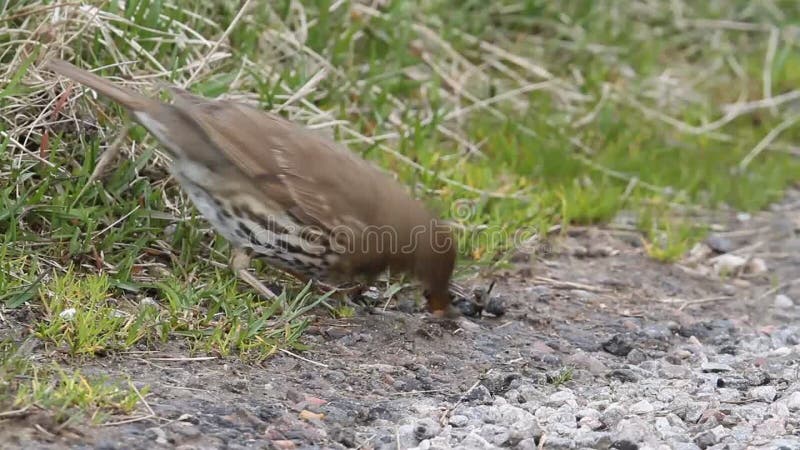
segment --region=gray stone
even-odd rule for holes
[[[492,412],[496,419],[494,423],[504,424],[515,423],[521,421],[534,421],[534,416],[529,412],[519,407],[508,404],[502,404],[504,405],[495,406]]]
[[[464,402],[480,403],[487,404],[492,402],[492,394],[486,386],[480,384],[473,389],[464,396]]]
[[[520,442],[530,438],[538,439],[543,435],[543,431],[535,419],[531,418],[530,420],[523,420],[513,423],[509,428],[509,442]]]
[[[794,392],[787,397],[786,398],[786,405],[790,411],[800,411],[800,391],[797,392]]]
[[[510,435],[509,430],[503,426],[492,424],[485,424],[479,431],[480,436],[488,442],[496,446],[504,446],[509,441]]]
[[[736,248],[731,239],[717,234],[711,234],[706,238],[705,243],[707,246],[716,252],[721,253],[728,253],[736,249]]]
[[[557,410],[554,408],[547,406],[542,406],[535,411],[534,416],[538,419],[543,422],[550,422],[549,418],[556,414]]]
[[[740,423],[729,430],[732,436],[736,441],[743,442],[749,441],[751,439],[753,432],[753,428],[750,424],[744,423]]]
[[[548,435],[543,438],[544,444],[541,448],[548,450],[571,450],[576,449],[576,444],[574,440],[566,437],[556,436],[552,436]]]
[[[411,424],[406,424],[398,427],[397,432],[397,438],[400,448],[406,448],[415,447],[419,442],[415,435],[415,426]]]
[[[414,429],[414,434],[417,440],[420,441],[433,438],[438,435],[441,431],[441,427],[437,422],[432,419],[428,418],[422,418],[416,422]]]
[[[611,354],[623,357],[627,356],[634,347],[633,340],[633,336],[629,333],[621,333],[611,337],[611,338],[602,344],[602,349]]]
[[[614,432],[615,440],[622,440],[631,442],[636,444],[641,443],[651,434],[647,423],[638,417],[633,417],[629,418],[623,419],[614,427]]]
[[[771,416],[777,418],[781,418],[788,419],[791,413],[786,402],[779,401],[773,403],[768,407],[767,412]]]
[[[728,388],[718,388],[717,391],[719,397],[718,398],[720,402],[724,402],[731,403],[740,401],[741,397],[741,393],[738,389]]]
[[[770,450],[792,450],[800,448],[800,438],[796,437],[791,437],[785,436],[780,438],[770,441],[767,447]]]
[[[683,420],[677,415],[673,413],[670,413],[666,415],[667,420],[668,420],[670,425],[677,428],[681,430],[685,430],[687,427]]]
[[[606,374],[607,378],[620,381],[624,383],[634,383],[640,381],[640,376],[634,371],[630,369],[625,369],[621,368],[612,370]]]
[[[685,408],[683,420],[691,424],[697,423],[702,416],[703,413],[707,410],[709,405],[708,402],[688,402]]]
[[[624,409],[617,404],[613,404],[608,407],[601,413],[600,420],[604,424],[609,428],[613,428],[617,426],[619,422],[623,419],[626,413]]]
[[[732,367],[726,364],[711,362],[706,362],[701,365],[701,371],[708,373],[719,373],[732,371],[733,369]]]
[[[589,417],[598,418],[600,417],[600,413],[597,409],[586,407],[588,408],[583,408],[577,411],[575,415],[579,419]]]
[[[670,424],[668,419],[665,417],[656,417],[654,422],[654,426],[659,435],[663,438],[671,435],[675,434],[674,427]]]
[[[457,448],[466,450],[473,449],[489,449],[494,447],[491,444],[479,435],[473,432],[464,437]]]
[[[639,450],[639,444],[625,439],[617,439],[612,444],[611,448],[618,450]]]
[[[582,368],[587,370],[594,375],[601,375],[608,371],[607,366],[597,358],[588,353],[580,351],[564,359],[565,363],[576,368]]]
[[[780,436],[786,433],[786,421],[782,418],[771,418],[766,420],[765,420],[759,425],[755,427],[755,433],[758,435],[768,437]]]
[[[696,445],[703,449],[711,447],[719,443],[730,434],[727,429],[720,425],[719,425],[711,429],[699,433],[693,438]]]
[[[611,436],[609,432],[579,432],[573,437],[578,447],[593,448],[591,449],[609,448],[612,442]]]
[[[627,354],[626,358],[629,363],[634,364],[640,364],[648,360],[648,355],[638,348],[634,348]]]
[[[777,395],[777,390],[772,386],[758,386],[750,389],[750,397],[754,399],[770,403],[774,401]]]
[[[794,307],[794,301],[789,297],[783,294],[779,294],[775,296],[774,303],[775,308],[782,309],[788,309]]]
[[[565,404],[575,408],[577,407],[577,403],[575,399],[575,394],[570,390],[561,390],[549,396],[545,404],[547,406],[558,408]]]
[[[435,438],[422,441],[417,448],[419,450],[447,450],[451,448],[448,438],[441,436]]]
[[[463,427],[467,425],[469,421],[468,417],[464,415],[452,415],[449,420],[449,424],[453,426],[454,427]]]
[[[655,409],[651,403],[645,399],[644,399],[634,404],[630,407],[630,412],[634,414],[644,415],[652,413]]]
[[[538,450],[539,448],[537,444],[536,445],[536,440],[532,438],[528,438],[523,440],[516,444],[515,448],[519,450]]]
[[[146,433],[153,439],[154,439],[157,444],[162,445],[167,445],[168,441],[166,433],[162,428],[157,427],[147,428]]]
[[[587,416],[580,419],[579,422],[579,426],[586,429],[593,430],[597,430],[602,428],[605,426],[599,418]]]
[[[567,411],[559,411],[549,417],[549,423],[556,424],[560,424],[569,428],[577,428],[577,422],[576,418],[574,414]]]
[[[671,440],[666,442],[671,450],[702,450],[694,443],[675,440]]]

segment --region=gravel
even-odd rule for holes
[[[800,448],[800,379],[785,379],[784,361],[800,357],[800,344],[785,348],[783,339],[759,339],[758,335],[738,335],[738,339],[752,342],[746,351],[742,346],[734,356],[724,352],[725,342],[715,343],[711,332],[705,343],[691,337],[678,337],[674,345],[691,349],[691,357],[678,360],[665,355],[630,365],[627,358],[610,354],[607,348],[596,354],[573,355],[572,361],[585,361],[590,358],[593,362],[584,366],[608,367],[606,374],[598,373],[591,379],[606,382],[585,384],[574,381],[558,388],[521,375],[515,378],[515,386],[502,394],[469,395],[464,397],[478,401],[461,401],[450,414],[445,428],[431,421],[425,422],[424,431],[414,435],[414,428],[400,428],[401,440],[407,434],[417,438],[416,448],[629,449],[791,449]],[[617,334],[606,342],[627,342],[633,347],[641,344],[644,334]],[[793,335],[800,331],[796,326],[771,330],[772,336]]]

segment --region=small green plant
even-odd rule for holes
[[[706,226],[690,223],[684,219],[669,216],[667,209],[650,208],[640,216],[639,227],[644,235],[643,245],[648,255],[655,260],[667,263],[677,261],[689,251],[693,244],[704,237],[706,233]]]
[[[556,387],[559,387],[567,383],[573,379],[573,368],[566,366],[560,369],[554,373],[546,375],[546,379],[547,383],[552,385]]]
[[[147,393],[148,387],[138,391],[129,381],[125,387],[101,377],[92,379],[85,376],[78,370],[68,371],[57,367],[43,369],[33,368],[29,374],[29,381],[19,384],[12,407],[21,408],[31,404],[52,411],[59,422],[79,419],[84,416],[94,423],[103,423],[112,414],[128,415],[134,411],[140,400]]]
[[[65,346],[71,355],[91,355],[133,345],[142,337],[135,328],[142,324],[131,314],[120,309],[112,303],[110,296],[110,288],[108,277],[103,274],[78,277],[70,267],[63,275],[56,275],[53,280],[40,290],[43,312],[43,317],[36,326],[37,336],[58,346]]]

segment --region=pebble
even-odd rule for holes
[[[692,442],[686,442],[674,440],[667,441],[668,449],[675,450],[700,450],[702,449]]]
[[[449,420],[448,423],[454,427],[462,427],[466,426],[469,422],[469,418],[467,416],[463,415],[452,415]]]
[[[634,383],[639,381],[640,377],[633,370],[627,369],[614,369],[606,375],[607,378],[620,381],[624,383]]]
[[[794,307],[794,302],[791,298],[783,294],[779,294],[775,296],[774,302],[774,306],[779,309],[788,309]]]
[[[600,375],[607,372],[608,370],[607,366],[597,358],[586,352],[580,351],[565,358],[565,363],[573,367],[586,369],[587,370],[594,375]]]
[[[695,436],[694,441],[702,450],[713,446],[721,442],[723,438],[727,437],[731,433],[724,427],[720,425],[711,429],[699,433]]]
[[[686,406],[685,411],[685,415],[684,420],[689,423],[697,423],[709,406],[708,402],[689,402]]]
[[[548,435],[544,439],[544,445],[538,448],[550,449],[555,450],[573,450],[577,448],[573,439],[567,437],[553,436]]]
[[[747,259],[736,255],[726,253],[710,259],[713,270],[719,275],[730,275],[734,273],[745,266]]]
[[[479,384],[469,392],[465,395],[463,400],[466,402],[481,403],[491,403],[492,399],[492,394],[486,386]]]
[[[67,321],[73,320],[77,313],[77,310],[74,308],[68,308],[63,310],[59,313],[59,317],[64,320]]]
[[[612,428],[616,427],[618,423],[622,420],[626,413],[624,409],[618,405],[615,404],[608,407],[601,413],[600,420],[607,428]]]
[[[664,378],[671,379],[685,379],[690,377],[691,373],[690,369],[681,365],[672,364],[668,362],[664,361],[657,370],[658,375]]]
[[[732,241],[728,238],[716,234],[712,234],[706,238],[705,243],[709,247],[713,250],[719,253],[728,253],[736,249],[736,248]]]
[[[592,431],[590,432],[580,432],[575,435],[574,439],[577,447],[582,448],[598,449],[603,448],[609,448],[612,443],[611,434],[608,432],[598,432]]]
[[[646,421],[637,417],[623,418],[614,428],[614,435],[616,440],[628,441],[636,444],[644,442],[647,437],[651,434],[650,427]]]
[[[492,424],[484,424],[479,431],[480,436],[492,445],[500,447],[505,445],[509,440],[511,436],[509,430],[503,426]]]
[[[726,364],[716,363],[710,362],[706,362],[701,365],[701,371],[708,373],[719,373],[732,371],[733,369],[732,367]]]
[[[579,421],[579,425],[580,427],[592,430],[599,430],[605,426],[601,420],[597,417],[582,417]]]
[[[655,409],[649,401],[645,400],[641,400],[630,407],[630,412],[634,414],[644,415],[649,414],[655,411]]]
[[[514,423],[509,429],[509,441],[514,441],[519,442],[531,437],[539,439],[543,434],[542,429],[533,417],[528,420],[522,420]]]
[[[153,298],[149,296],[145,296],[140,300],[139,305],[144,308],[147,307],[156,307],[159,305],[158,304]]]
[[[753,258],[748,261],[745,268],[747,273],[752,275],[761,274],[767,272],[768,268],[765,261],[760,258]]]
[[[613,337],[602,344],[602,349],[611,354],[623,357],[627,356],[633,348],[633,341],[631,336],[625,332],[625,334],[621,333],[613,336]]]
[[[639,450],[639,446],[635,443],[631,441],[624,439],[621,439],[614,441],[611,447],[612,449],[621,450]]]
[[[440,433],[441,429],[440,425],[432,419],[428,418],[423,418],[416,422],[414,429],[414,435],[417,440],[420,441],[434,438]]]
[[[771,418],[764,421],[759,425],[755,429],[755,433],[762,436],[769,437],[782,436],[786,431],[786,423],[784,418]]]
[[[554,407],[559,407],[564,404],[568,405],[573,408],[577,408],[577,404],[575,398],[575,394],[571,391],[567,390],[563,390],[555,393],[549,396],[547,401],[544,405]]]
[[[487,303],[484,311],[497,317],[503,316],[506,312],[506,307],[505,305],[507,302],[505,298],[501,296],[492,296]]]
[[[528,438],[523,440],[516,444],[515,448],[518,450],[538,450],[541,448],[537,444],[535,438]]]
[[[776,389],[772,386],[759,386],[751,389],[750,392],[750,397],[764,402],[770,403],[776,399],[777,393]]]
[[[474,432],[467,435],[460,443],[460,447],[456,448],[470,449],[487,448],[491,448],[494,446],[482,437]]]
[[[147,428],[146,432],[154,439],[157,444],[161,445],[165,445],[169,444],[166,433],[162,428],[158,427]]]
[[[629,363],[634,364],[640,364],[647,361],[648,357],[646,353],[639,349],[634,348],[627,354],[626,358]]]
[[[576,414],[576,418],[580,419],[587,418],[599,418],[600,416],[600,412],[596,409],[587,407],[587,408],[580,409]]]
[[[789,395],[786,399],[786,405],[790,411],[797,412],[795,411],[800,411],[800,391],[796,391]]]

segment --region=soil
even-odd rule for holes
[[[81,368],[86,373],[104,373],[151,387],[145,403],[131,422],[112,426],[73,425],[59,429],[45,413],[35,412],[0,422],[0,445],[4,448],[283,448],[405,448],[402,426],[414,423],[412,447],[458,425],[453,417],[462,404],[488,404],[523,385],[544,398],[564,388],[590,392],[593,387],[622,386],[645,361],[666,360],[679,364],[679,350],[694,342],[734,354],[753,336],[768,336],[787,323],[797,323],[799,302],[776,308],[775,294],[784,294],[789,299],[800,299],[800,285],[789,283],[800,278],[800,194],[792,191],[781,204],[749,218],[733,211],[703,218],[717,225],[712,246],[746,257],[763,259],[767,270],[719,276],[711,269],[710,254],[698,262],[660,263],[648,258],[637,233],[617,227],[574,228],[554,239],[548,253],[516,256],[512,267],[492,277],[459,281],[470,288],[485,288],[494,280],[492,295],[505,314],[465,318],[460,321],[435,321],[421,312],[391,311],[385,315],[361,310],[352,318],[336,320],[320,314],[304,339],[311,349],[300,354],[281,353],[259,365],[246,364],[234,358],[193,358],[177,342],[159,352],[111,355],[86,362]],[[505,440],[507,448],[520,444]],[[543,444],[541,431],[534,441]]]

